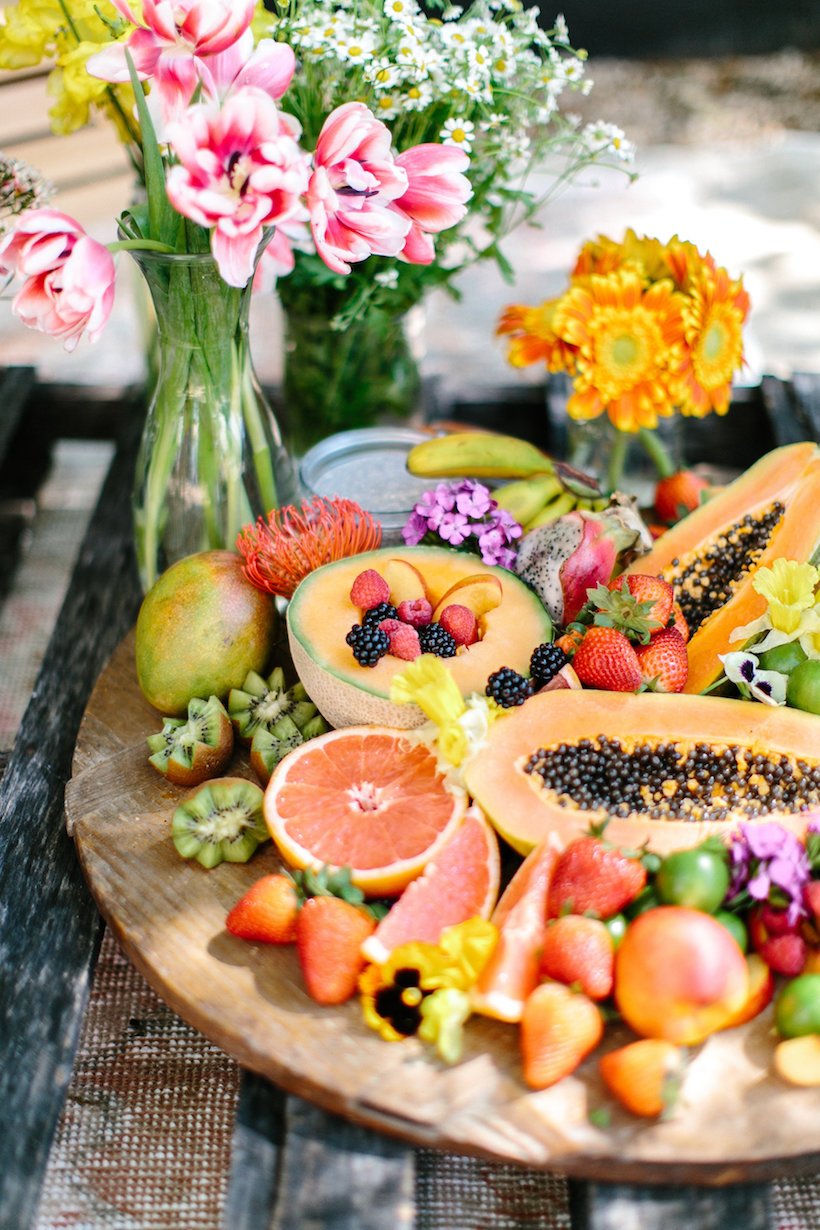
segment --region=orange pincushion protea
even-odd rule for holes
[[[261,516],[255,525],[245,526],[237,538],[236,547],[245,560],[244,571],[253,585],[267,593],[290,599],[302,579],[321,565],[377,548],[381,543],[381,525],[355,501],[339,498],[314,497],[311,501],[304,501],[299,509],[292,505],[273,510],[266,520]]]

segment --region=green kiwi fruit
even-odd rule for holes
[[[253,671],[247,673],[242,689],[232,688],[228,698],[228,711],[239,738],[250,744],[256,733],[263,728],[271,732],[283,717],[289,718],[298,730],[317,714],[317,708],[310,700],[302,684],[298,681],[291,689],[286,689],[284,672],[277,666],[266,680]]]
[[[270,837],[264,822],[262,811],[263,792],[258,785],[243,778],[225,777],[204,782],[177,807],[172,820],[172,837],[177,852],[185,859],[195,859],[208,870],[224,861],[237,863],[248,861],[258,845]]]
[[[270,731],[265,726],[258,729],[253,738],[250,754],[251,764],[263,785],[267,785],[274,768],[287,753],[308,740],[327,731],[328,727],[324,719],[317,713],[300,730],[289,716],[282,717]]]
[[[233,727],[225,708],[217,697],[213,695],[207,700],[195,697],[189,701],[187,719],[169,717],[164,719],[162,731],[148,737],[147,742],[150,751],[149,764],[170,781],[181,786],[194,786],[221,773],[227,765],[233,751],[234,741]]]

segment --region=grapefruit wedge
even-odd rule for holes
[[[296,868],[350,867],[352,882],[370,896],[394,896],[423,871],[427,863],[462,822],[468,801],[463,790],[446,782],[431,749],[396,729],[369,726],[343,728],[312,739],[288,754],[274,770],[264,796],[264,818],[273,839],[286,862]]]
[[[445,929],[478,916],[488,918],[497,900],[500,878],[500,858],[497,836],[478,807],[471,806],[458,826],[428,862],[421,876],[410,883],[375,930],[362,944],[362,954],[377,964],[386,961],[393,949],[410,941],[437,943]]]
[[[525,1000],[539,982],[539,967],[546,923],[547,896],[559,854],[558,842],[549,838],[533,849],[518,869],[505,890],[491,918],[500,931],[498,941],[473,990],[473,1007],[476,1012],[507,1022],[521,1021]]]

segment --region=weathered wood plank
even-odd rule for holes
[[[286,1142],[275,1214],[269,1230],[374,1230],[412,1230],[414,1223],[415,1160],[412,1148],[328,1114],[298,1098],[289,1097],[286,1107]]]
[[[21,420],[24,407],[34,384],[34,368],[21,366],[0,369],[0,466],[4,461],[8,448]]]
[[[63,794],[80,721],[94,678],[134,617],[140,595],[130,541],[129,493],[138,432],[133,429],[116,455],[83,544],[62,609],[0,789],[0,967],[15,974],[0,980],[0,1138],[3,1142],[3,1165],[0,1169],[0,1226],[5,1230],[25,1230],[33,1218],[55,1125],[66,1091],[101,931],[101,923],[84,885],[73,848],[63,825]]]
[[[820,442],[820,373],[796,373],[793,378],[793,388],[799,415],[806,428],[806,437]]]
[[[285,1111],[286,1095],[269,1081],[251,1072],[243,1072],[232,1144],[231,1167],[222,1223],[225,1230],[262,1230],[269,1225],[276,1200],[282,1152],[285,1138]]]
[[[652,1187],[621,1184],[569,1182],[569,1202],[572,1230],[695,1230],[769,1230],[771,1209],[769,1189],[767,1184],[744,1184],[712,1189],[664,1186]]]

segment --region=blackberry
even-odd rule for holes
[[[451,657],[456,655],[456,643],[452,635],[437,621],[417,628],[422,653],[431,653],[441,657]]]
[[[356,661],[362,666],[373,667],[389,650],[389,636],[376,625],[354,624],[346,636],[345,641],[351,648]]]
[[[504,708],[521,705],[533,693],[532,682],[508,667],[503,667],[490,675],[484,692]]]
[[[381,621],[390,618],[397,618],[397,608],[386,601],[365,611],[362,618],[362,626],[368,627],[371,626],[377,627]]]
[[[530,666],[530,674],[536,686],[543,686],[553,679],[568,661],[567,656],[560,647],[552,643],[545,643],[536,647],[531,657]]]

